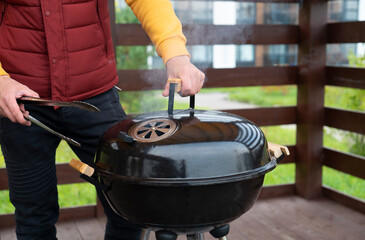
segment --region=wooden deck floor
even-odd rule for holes
[[[309,201],[295,196],[290,197],[259,200],[250,211],[232,223],[231,224],[231,230],[228,239],[235,240],[261,240],[265,239],[282,240],[308,240],[312,239],[321,240],[342,240],[346,239],[351,240],[361,240],[365,239],[365,215],[352,210],[329,200],[323,199],[313,201]],[[103,239],[105,219],[88,219],[57,223],[58,235],[59,240],[99,240]],[[0,240],[15,240],[14,229],[0,229]],[[209,234],[205,234],[206,240],[214,240]],[[187,239],[185,236],[179,236],[179,240]],[[154,234],[151,234],[150,240],[154,240]]]

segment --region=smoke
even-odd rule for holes
[[[164,87],[167,81],[167,75],[166,70],[162,69],[153,69],[151,70],[141,71],[140,76],[141,79],[145,86],[142,90],[151,89],[164,89]]]

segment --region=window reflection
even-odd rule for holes
[[[361,10],[359,8],[360,5],[360,1],[364,1],[362,0],[335,0],[331,1],[328,1],[328,14],[327,18],[328,22],[335,22],[352,21],[356,21],[360,18],[359,14]]]

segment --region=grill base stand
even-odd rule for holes
[[[229,224],[221,226],[215,228],[209,232],[213,237],[219,240],[227,240],[227,236],[229,232]],[[156,240],[177,240],[178,235],[174,232],[165,230],[160,230],[155,232],[156,238]],[[187,240],[204,240],[204,233],[198,232],[200,233],[187,234]],[[148,228],[143,228],[140,240],[149,240],[149,237],[152,230]]]

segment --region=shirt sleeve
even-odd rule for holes
[[[186,55],[190,56],[186,48],[186,39],[182,31],[182,26],[173,9],[171,2],[168,0],[126,0],[126,3],[129,5],[136,16],[141,23],[143,28],[146,32],[155,46],[157,53],[163,60],[164,64],[173,57],[177,56]]]
[[[4,75],[8,75],[9,76],[6,72],[2,67],[1,62],[0,61],[0,76]]]

